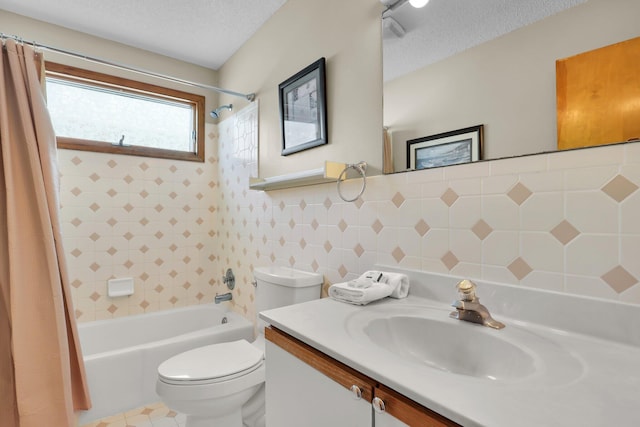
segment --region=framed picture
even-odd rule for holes
[[[320,59],[302,70],[279,85],[279,91],[281,126],[283,144],[282,149],[282,155],[284,156],[318,146],[327,144],[326,98],[325,75],[325,57]]]
[[[416,170],[472,162],[482,159],[483,137],[483,125],[470,127],[406,141],[407,153],[407,168]]]

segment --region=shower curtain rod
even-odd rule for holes
[[[252,103],[255,99],[255,93],[245,94],[209,85],[194,82],[153,72],[127,65],[106,60],[63,49],[41,44],[34,41],[27,41],[17,36],[0,33],[1,40],[8,39],[12,39],[20,43],[25,43],[31,45],[35,48],[45,49],[53,52],[82,59],[92,62],[134,72],[145,75],[181,84],[210,90],[238,97],[244,98]]]

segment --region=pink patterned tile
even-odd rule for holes
[[[610,197],[618,202],[621,202],[638,190],[638,186],[621,175],[617,175],[617,176],[607,183],[601,190]]]
[[[483,240],[487,237],[493,232],[493,230],[484,220],[480,219],[472,228],[472,232],[481,240]]]
[[[401,262],[404,258],[406,254],[404,252],[400,247],[396,247],[392,252],[391,254],[396,261],[397,263]]]
[[[570,222],[564,220],[551,230],[551,234],[560,242],[564,245],[566,245],[574,239],[579,235],[580,235],[580,231],[575,228]]]
[[[446,266],[448,270],[452,270],[459,262],[458,258],[450,251],[448,251],[441,259],[442,263]]]
[[[371,226],[371,227],[377,235],[378,234],[381,232],[384,227],[384,225],[380,222],[379,218],[378,220],[377,218]]]
[[[608,272],[601,277],[607,284],[619,294],[630,288],[638,283],[638,279],[632,275],[625,269],[621,266],[618,266]]]
[[[519,182],[506,194],[512,200],[518,205],[522,205],[533,193],[526,186]]]
[[[456,202],[459,197],[457,193],[453,190],[451,188],[447,188],[447,190],[442,194],[440,198],[446,205],[450,207]]]
[[[422,237],[431,229],[424,219],[420,219],[416,225],[415,224],[414,228],[418,234]]]
[[[519,257],[512,262],[512,263],[507,266],[508,270],[519,280],[521,280],[533,271],[531,267],[520,257]]]
[[[404,203],[405,199],[405,197],[399,192],[397,192],[392,198],[391,200],[394,205],[398,208]]]

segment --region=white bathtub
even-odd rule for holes
[[[80,426],[103,417],[119,413],[160,400],[155,391],[157,368],[161,362],[174,355],[193,348],[209,344],[240,339],[252,340],[253,336],[253,325],[243,317],[218,305],[208,304],[112,319],[78,324],[80,340],[84,358],[88,384],[93,405],[89,411],[81,411],[79,419]]]

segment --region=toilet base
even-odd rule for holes
[[[260,390],[264,395],[264,365],[262,367],[239,378],[212,384],[191,385],[183,386],[165,383],[158,379],[156,391],[167,407],[187,416],[185,427],[243,427],[242,407]]]
[[[193,415],[187,415],[185,427],[243,427],[241,410],[237,410],[223,416],[215,417],[204,417]]]
[[[258,390],[241,408],[244,427],[265,427],[265,386],[263,383]]]

